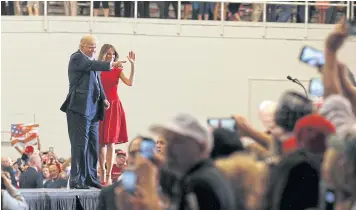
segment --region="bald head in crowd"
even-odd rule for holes
[[[38,154],[34,154],[30,156],[29,163],[30,166],[36,168],[37,170],[41,169],[41,159],[39,155]]]
[[[58,177],[59,171],[56,165],[50,165],[49,167],[49,171],[51,179],[57,179]]]
[[[1,160],[1,165],[3,166],[7,166],[8,168],[11,164],[11,162],[10,158],[6,157],[2,157]]]
[[[97,38],[94,35],[88,34],[81,37],[80,44],[79,48],[87,57],[92,58],[95,56],[96,48],[96,46],[98,42]]]

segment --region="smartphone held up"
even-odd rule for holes
[[[322,51],[321,51],[309,46],[304,46],[301,51],[299,58],[300,61],[312,67],[317,68],[321,68],[324,66],[325,62],[325,57]]]
[[[137,180],[137,176],[135,172],[127,169],[122,175],[122,184],[125,191],[131,194],[134,194],[136,191]]]
[[[213,128],[224,128],[235,132],[237,130],[237,126],[236,121],[233,117],[224,117],[222,118],[208,118],[207,121],[208,125]]]
[[[323,80],[322,82],[321,78],[311,78],[309,84],[309,96],[313,97],[323,97],[324,93],[324,89]]]
[[[153,160],[154,156],[154,155],[156,152],[156,143],[153,139],[144,137],[141,143],[141,155],[145,158],[152,160]]]

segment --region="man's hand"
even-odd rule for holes
[[[104,106],[106,110],[110,108],[110,102],[108,100],[104,100]]]
[[[345,17],[343,18],[342,18],[336,26],[334,31],[329,35],[326,42],[326,46],[330,51],[335,53],[343,44],[345,40],[348,36],[348,25]]]
[[[149,160],[139,155],[136,160],[135,168],[133,169],[136,174],[138,178],[136,186],[135,194],[130,194],[126,192],[120,187],[115,190],[117,206],[121,209],[142,210],[140,209],[151,210],[159,210],[161,209],[159,200],[159,196],[157,192],[157,187],[158,183],[155,175],[157,172],[157,167]]]
[[[126,61],[117,61],[112,63],[112,67],[119,68],[123,67],[123,63],[126,63]]]
[[[10,174],[7,172],[2,172],[1,176],[3,180],[4,184],[4,185],[7,189],[10,185],[11,186]]]
[[[248,133],[248,129],[249,125],[248,120],[244,117],[240,115],[235,115],[233,116],[236,122],[236,126],[237,125],[240,136],[249,136]]]
[[[349,29],[346,18],[344,16],[338,23],[335,28],[334,34],[335,33],[337,33],[341,35],[346,37],[347,35],[348,37],[348,31]]]

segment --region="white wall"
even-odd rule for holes
[[[119,93],[127,115],[129,137],[147,133],[147,127],[153,122],[160,122],[166,120],[168,116],[180,111],[187,111],[193,113],[203,121],[209,116],[226,116],[236,112],[245,115],[260,128],[255,111],[259,103],[264,99],[277,100],[281,93],[287,89],[302,89],[285,79],[288,74],[306,82],[309,78],[316,75],[316,71],[298,62],[299,51],[303,45],[310,45],[322,49],[324,39],[331,27],[325,26],[312,26],[307,30],[298,24],[266,25],[251,23],[237,23],[240,25],[227,25],[222,28],[220,22],[212,23],[197,23],[193,21],[184,22],[180,25],[173,21],[163,20],[142,20],[136,23],[130,20],[106,19],[91,22],[81,17],[51,17],[45,22],[42,17],[2,17],[1,92],[1,130],[8,131],[10,124],[25,121],[31,121],[33,112],[36,117],[36,122],[40,124],[42,145],[44,149],[52,145],[61,156],[70,156],[70,147],[67,132],[65,114],[58,110],[68,91],[67,67],[70,54],[76,50],[81,36],[90,30],[99,37],[100,44],[109,43],[116,46],[122,59],[125,58],[129,50],[134,50],[137,54],[137,65],[135,86],[130,88],[120,84]],[[342,50],[340,58],[352,68],[356,70],[356,61],[355,57],[356,41],[350,41]],[[2,147],[3,155],[14,157],[16,154],[12,148]],[[127,74],[129,65],[125,65]],[[2,135],[6,140],[9,136]],[[16,116],[15,113],[24,113]]]

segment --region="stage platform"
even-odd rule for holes
[[[20,189],[21,193],[25,198],[30,210],[76,210],[77,204],[77,200],[76,196],[78,196],[82,205],[85,210],[96,210],[98,203],[98,198],[100,193],[99,189],[80,190],[68,189]]]

